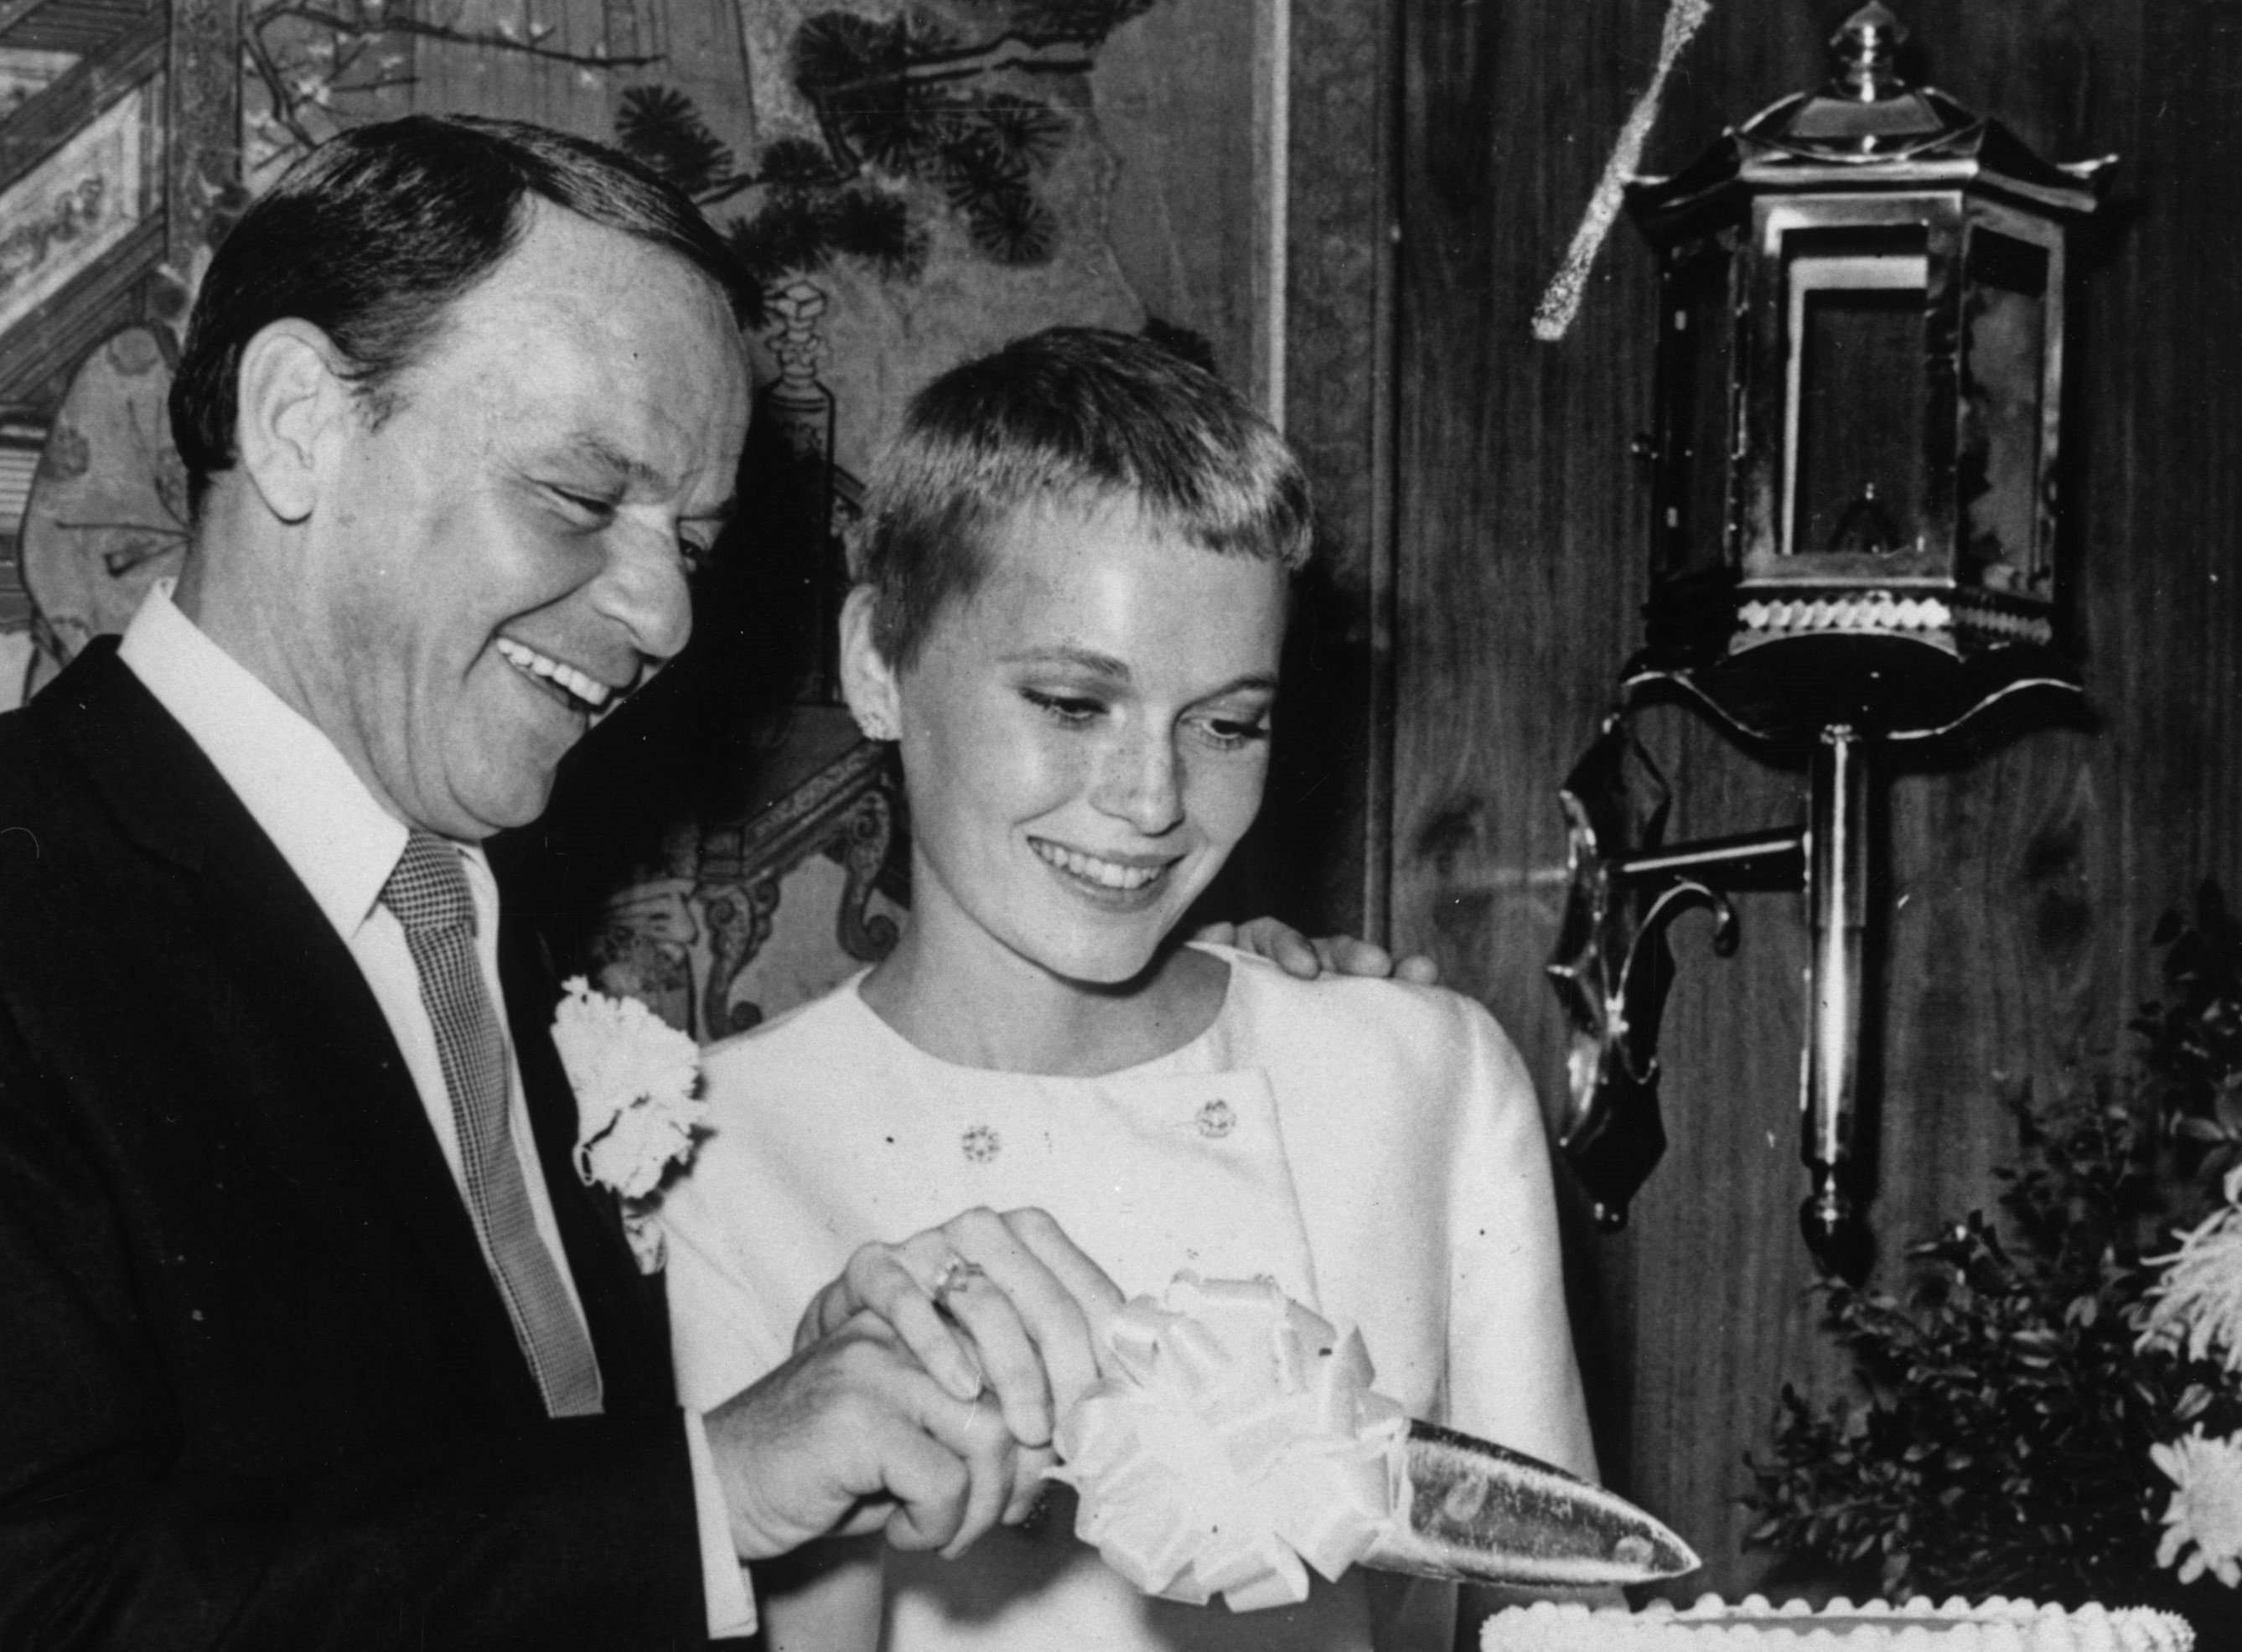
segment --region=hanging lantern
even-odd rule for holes
[[[2024,685],[2077,683],[2058,635],[2056,541],[2067,232],[2091,209],[2105,160],[2064,167],[2041,161],[2005,127],[1901,77],[1894,58],[1906,32],[1885,6],[1872,3],[1849,17],[1832,41],[1840,62],[1829,84],[1781,101],[1725,137],[1680,175],[1635,181],[1628,201],[1661,258],[1661,312],[1652,485],[1654,531],[1648,644],[1629,675],[1672,677],[1749,734],[1795,739],[1835,722],[1896,739],[1940,733]]]
[[[1566,783],[1574,890],[1552,977],[1574,1030],[1572,1099],[1559,1138],[1605,1226],[1616,1227],[1665,1144],[1657,1107],[1656,1027],[1671,969],[1662,930],[1682,911],[1709,905],[1733,945],[1733,889],[1802,886],[1813,937],[1802,1112],[1812,1188],[1801,1213],[1807,1240],[1824,1266],[1858,1278],[1869,1251],[1848,1175],[1862,1108],[1859,1058],[1870,966],[1873,776],[1890,750],[1949,732],[2021,689],[2078,690],[2059,607],[2057,496],[2068,234],[2092,208],[2107,159],[2061,167],[2039,159],[2004,127],[1901,77],[1896,58],[1906,32],[1881,3],[1855,11],[1832,38],[1838,65],[1827,85],[1774,104],[1673,178],[1635,180],[1627,198],[1661,260],[1655,429],[1648,442],[1654,520],[1646,645],[1623,673],[1628,701],[1672,688],[1775,755],[1809,755],[1809,819],[1789,829],[1666,846],[1663,783],[1616,716]]]

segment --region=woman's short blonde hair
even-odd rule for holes
[[[1162,527],[1213,553],[1271,561],[1296,572],[1311,554],[1312,511],[1306,475],[1284,439],[1238,392],[1168,346],[1144,337],[1087,328],[1051,328],[943,373],[910,400],[900,432],[873,473],[858,579],[873,588],[872,639],[882,657],[898,671],[913,666],[936,616],[979,588],[993,529],[1025,505],[1039,501],[1078,502],[1086,507],[1127,496]]]

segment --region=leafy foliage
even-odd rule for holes
[[[866,185],[831,190],[775,187],[762,209],[751,218],[732,220],[727,238],[755,284],[768,292],[790,277],[810,274],[842,257],[856,259],[886,279],[914,279],[924,266],[929,249],[927,232],[911,218],[904,200]]]
[[[624,91],[614,124],[618,146],[688,195],[699,195],[728,178],[733,170],[732,151],[712,133],[688,96],[670,87],[635,85]]]
[[[836,10],[807,19],[794,42],[791,68],[797,88],[819,111],[839,155],[894,179],[931,184],[961,218],[976,248],[993,261],[1018,266],[1046,262],[1056,250],[1058,224],[1034,188],[1071,129],[1071,118],[1048,103],[1011,91],[979,90],[976,80],[1010,64],[1046,73],[1085,71],[1088,50],[1123,22],[1149,8],[1150,0],[1096,0],[1065,3],[1014,7],[1013,30],[993,42],[966,44],[939,21],[915,10],[885,22]]]
[[[796,88],[818,114],[823,142],[790,136],[768,144],[745,175],[682,91],[641,86],[626,92],[615,124],[619,145],[708,205],[753,189],[762,191],[754,212],[729,221],[727,235],[764,299],[789,279],[813,274],[844,258],[863,263],[884,279],[915,279],[929,258],[930,232],[912,213],[906,185],[933,189],[983,258],[1014,267],[1046,264],[1057,251],[1061,225],[1037,187],[1074,129],[1074,117],[1051,102],[984,84],[997,77],[1067,76],[1087,71],[1091,52],[1114,28],[1148,10],[1153,0],[1019,0],[995,8],[1002,30],[991,39],[967,41],[940,18],[914,9],[887,20],[836,9],[807,17],[790,44],[789,70]]]
[[[2151,940],[2166,948],[2162,973],[2172,1002],[2146,1004],[2131,1025],[2142,1040],[2144,1076],[2159,1107],[2182,1139],[2203,1152],[2202,1174],[2217,1176],[2242,1159],[2242,922],[2226,910],[2219,887],[2206,882],[2198,891],[2192,922],[2169,912],[2160,920]]]
[[[2242,1427],[2242,1396],[2216,1364],[2137,1349],[2147,1287],[2174,1229],[2197,1222],[2216,1202],[2216,1170],[2242,1147],[2234,1111],[2242,1078],[2241,937],[2215,885],[2205,885],[2191,922],[2170,916],[2156,930],[2171,1004],[2146,1004],[2137,1020],[2139,1079],[2118,1093],[2046,1112],[2016,1100],[2021,1162],[2002,1173],[2001,1225],[1977,1212],[1910,1251],[1915,1279],[1906,1299],[1824,1281],[1828,1324],[1851,1353],[1869,1400],[1819,1414],[1789,1387],[1781,1398],[1772,1461],[1754,1464],[1755,1543],[1834,1570],[1849,1588],[1890,1596],[2010,1594],[2069,1602],[2170,1598],[2175,1585],[2155,1564],[2158,1520],[2169,1487],[2148,1452],[2199,1421],[2214,1435]]]

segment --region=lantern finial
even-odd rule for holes
[[[1869,0],[1843,24],[1829,43],[1841,58],[1837,81],[1846,96],[1864,104],[1883,101],[1907,89],[1897,71],[1896,53],[1910,34],[1896,15],[1878,0]]]

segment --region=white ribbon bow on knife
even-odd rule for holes
[[[1271,1280],[1204,1280],[1183,1273],[1158,1299],[1139,1296],[1123,1307],[1108,1333],[1112,1370],[1063,1420],[1056,1441],[1062,1465],[1048,1472],[1079,1492],[1077,1534],[1144,1592],[1198,1604],[1219,1593],[1233,1611],[1291,1604],[1307,1598],[1309,1568],[1332,1581],[1354,1563],[1455,1580],[1582,1585],[1642,1581],[1695,1568],[1696,1556],[1660,1522],[1608,1492],[1529,1457],[1410,1419],[1398,1403],[1373,1391],[1373,1367],[1361,1339],[1292,1300]]]

